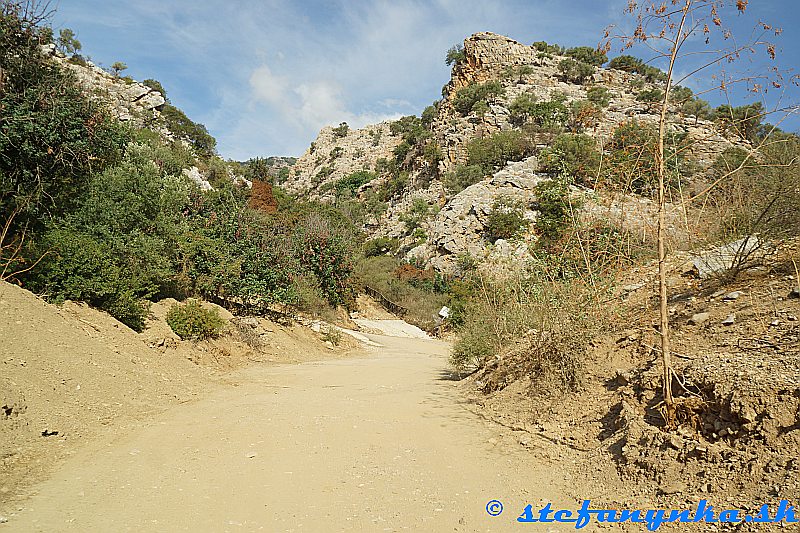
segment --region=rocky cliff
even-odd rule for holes
[[[147,86],[132,80],[112,75],[90,61],[77,61],[68,59],[54,44],[42,45],[42,52],[73,72],[87,92],[106,103],[113,116],[122,121],[133,121],[139,128],[158,117],[158,109],[166,103],[164,96],[159,92]]]
[[[290,190],[333,202],[335,184],[355,171],[374,171],[377,177],[354,192],[362,199],[397,182],[398,175],[404,176],[400,193],[392,187],[388,207],[365,227],[369,235],[399,238],[407,259],[414,259],[442,270],[453,270],[458,255],[468,253],[480,259],[524,257],[530,240],[537,237],[529,232],[512,243],[502,240],[491,245],[485,238],[485,219],[498,197],[511,196],[527,206],[525,217],[535,221],[535,185],[553,176],[539,172],[535,156],[520,162],[512,162],[461,192],[446,191],[441,179],[456,166],[466,163],[468,142],[503,131],[520,130],[520,123],[514,121],[512,104],[522,95],[540,103],[557,99],[568,109],[589,101],[590,92],[602,88],[608,101],[591,113],[565,126],[564,132],[585,134],[594,139],[601,154],[620,125],[634,120],[642,124],[657,124],[656,106],[640,97],[643,91],[657,92],[660,86],[635,73],[595,66],[580,83],[568,78],[558,66],[565,59],[560,50],[546,52],[493,33],[478,33],[464,40],[462,57],[453,66],[451,79],[442,91],[442,100],[435,103],[426,125],[430,135],[427,146],[435,146],[441,155],[434,170],[420,149],[398,157],[397,149],[404,141],[402,134],[392,135],[392,123],[384,123],[358,130],[326,127],[298,161],[285,185]],[[677,104],[670,111],[670,130],[687,140],[686,158],[695,165],[699,178],[721,152],[732,146],[748,147],[746,141],[721,131],[715,123],[687,113]],[[584,208],[585,213],[627,213],[619,223],[634,225],[638,231],[652,210],[652,202],[644,198],[615,194],[613,198],[590,193]],[[459,104],[460,91],[488,82],[499,83],[503,90],[487,98],[482,108],[466,111]],[[431,207],[412,231],[407,221],[409,209],[422,202]],[[555,135],[532,134],[537,151],[547,147]],[[393,162],[409,175],[384,170],[378,164],[382,158]],[[640,210],[640,216],[630,217],[629,209]]]

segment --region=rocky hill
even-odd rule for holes
[[[562,68],[569,51],[541,43],[529,46],[494,33],[478,33],[466,39],[449,81],[442,91],[443,97],[416,119],[425,131],[421,136],[409,119],[352,130],[343,125],[338,128],[325,127],[297,163],[284,186],[289,190],[333,202],[342,188],[342,180],[358,172],[373,172],[355,183],[354,195],[363,201],[377,198],[386,202],[370,213],[364,226],[370,236],[396,238],[406,259],[415,259],[442,270],[453,270],[458,257],[466,252],[478,259],[515,259],[526,246],[513,246],[504,241],[491,243],[485,238],[487,217],[497,200],[507,197],[524,205],[524,217],[533,223],[537,216],[535,184],[553,177],[553,168],[540,168],[540,157],[561,133],[586,135],[593,139],[600,154],[607,154],[617,129],[628,123],[640,130],[658,123],[653,97],[660,90],[658,80],[638,73],[596,66],[577,76]],[[704,172],[725,149],[735,146],[747,148],[748,143],[736,135],[722,131],[717,124],[693,113],[679,101],[671,109],[671,135],[682,140],[685,159],[693,166],[692,178],[687,180],[687,193],[702,185]],[[471,163],[469,153],[472,140],[489,139],[501,132],[522,132],[533,147],[503,169],[503,163],[482,171],[483,179],[473,179],[458,190],[446,186],[448,175]],[[626,195],[623,188],[611,196],[594,194],[592,184],[586,183],[571,191],[586,197],[584,211],[608,218],[616,213],[621,224],[633,223],[637,230],[646,224],[653,204],[644,197]],[[538,104],[558,120],[531,120],[524,110]],[[414,224],[407,221],[417,205]],[[521,242],[536,238],[530,231]],[[633,218],[626,206],[639,210]]]
[[[42,45],[42,53],[52,58],[62,66],[74,72],[82,86],[91,94],[107,103],[112,115],[122,122],[133,121],[139,128],[160,117],[159,110],[167,101],[160,92],[133,80],[112,75],[90,61],[68,59],[64,53],[57,49],[55,44]]]

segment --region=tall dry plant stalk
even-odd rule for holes
[[[762,32],[755,38],[745,43],[735,41],[730,30],[724,27],[720,14],[726,9],[733,9],[740,14],[746,11],[748,0],[729,1],[709,0],[674,0],[659,2],[629,0],[626,12],[635,18],[636,23],[633,32],[612,35],[613,27],[608,28],[599,48],[607,53],[615,42],[621,42],[623,51],[638,45],[649,49],[654,55],[653,59],[668,62],[663,98],[660,105],[656,160],[658,179],[658,222],[657,239],[659,274],[659,303],[663,401],[665,421],[669,427],[677,426],[676,404],[672,388],[673,367],[671,359],[666,258],[668,253],[665,246],[667,178],[664,144],[670,107],[670,90],[673,86],[676,65],[691,54],[703,56],[702,62],[688,65],[692,72],[680,80],[731,62],[762,47],[771,58],[775,58],[775,46],[762,38],[766,33],[774,29],[761,21]],[[764,84],[753,81],[768,78],[768,73],[734,79],[724,74],[715,78],[721,91],[729,92],[732,83],[747,81],[751,91],[764,91]],[[723,47],[713,50],[683,51],[692,36],[704,35],[706,46],[710,43],[713,27],[722,38]],[[773,87],[780,87],[779,81],[772,81]]]

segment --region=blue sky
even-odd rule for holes
[[[137,79],[154,78],[162,82],[172,102],[197,121],[203,123],[216,138],[221,156],[242,161],[253,156],[301,155],[323,125],[345,121],[355,127],[407,114],[416,114],[440,96],[441,88],[450,77],[443,60],[447,48],[478,31],[495,31],[527,44],[540,39],[568,46],[597,45],[607,24],[631,24],[622,13],[627,0],[598,1],[446,0],[422,1],[158,0],[61,0],[52,22],[55,28],[72,27],[83,45],[83,52],[104,67],[121,60],[129,66],[127,73]],[[800,9],[794,0],[752,0],[745,17],[729,17],[736,37],[746,38],[760,18],[785,29],[778,39],[778,65],[788,69],[800,64]],[[710,82],[706,74],[686,84],[697,89]],[[798,102],[796,87],[784,94],[782,103]],[[800,121],[793,117],[782,125],[791,132],[800,128]],[[723,102],[719,93],[706,95],[715,104]],[[767,61],[761,53],[755,61]],[[648,57],[643,48],[638,55]]]

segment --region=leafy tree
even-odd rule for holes
[[[607,57],[605,53],[594,48],[586,46],[581,46],[579,47],[570,48],[565,51],[565,55],[578,61],[581,62],[598,67],[602,65],[607,61]]]
[[[760,129],[765,113],[764,105],[760,102],[756,102],[752,104],[735,107],[725,104],[716,108],[714,112],[714,117],[724,128],[737,133],[744,138],[753,141],[757,140]]]
[[[496,168],[502,167],[509,161],[519,161],[533,153],[534,146],[530,138],[522,132],[514,130],[508,130],[496,133],[487,137],[474,139],[467,144],[466,148],[468,156],[468,165],[481,167],[486,173],[490,173]]]
[[[661,89],[655,88],[650,89],[646,89],[642,91],[637,94],[636,100],[648,104],[648,108],[652,108],[653,104],[657,104],[663,101],[664,93]]]
[[[664,81],[666,78],[666,73],[656,67],[645,64],[643,60],[629,55],[622,55],[614,58],[610,61],[608,67],[611,68],[641,74],[648,82]]]
[[[77,39],[74,31],[68,28],[65,28],[59,31],[58,45],[63,53],[71,55],[78,53],[82,49],[82,45]]]
[[[714,113],[707,101],[699,98],[695,98],[685,101],[681,107],[681,112],[687,115],[693,115],[695,118],[695,124],[697,124],[698,119],[703,119],[710,120],[714,118]]]
[[[591,185],[597,179],[601,160],[596,141],[592,137],[585,135],[563,134],[557,137],[551,145],[540,153],[539,157],[542,170],[559,175],[569,176],[587,185]]]
[[[558,64],[558,68],[564,78],[568,81],[575,83],[582,83],[595,73],[595,67],[582,61],[577,61],[570,58],[562,59]]]
[[[511,122],[518,125],[522,125],[529,121],[539,126],[548,127],[552,127],[563,126],[569,118],[569,111],[564,103],[565,99],[564,95],[556,94],[552,95],[550,100],[539,102],[532,93],[523,93],[512,102],[509,107]]]
[[[466,57],[464,52],[463,45],[457,44],[448,49],[445,60],[445,64],[448,66],[458,64],[464,61]]]
[[[203,124],[197,123],[188,118],[183,111],[170,104],[165,104],[161,112],[166,122],[167,128],[178,137],[189,142],[192,146],[200,155],[208,157],[215,155],[216,151],[216,139],[211,135]]]
[[[128,67],[124,62],[118,61],[114,62],[111,66],[111,68],[114,72],[115,77],[119,77],[120,73],[128,68]]]
[[[334,137],[345,138],[349,130],[349,125],[345,122],[343,122],[339,124],[339,126],[333,129]]]
[[[452,102],[455,110],[464,115],[476,110],[476,105],[481,103],[485,106],[488,99],[504,95],[504,90],[501,84],[497,81],[492,80],[481,84],[475,84],[469,85],[459,90],[456,94]]]
[[[3,77],[0,93],[0,107],[2,114],[0,121],[0,212],[4,223],[7,216],[16,213],[10,232],[12,240],[24,227],[39,226],[50,217],[57,216],[74,206],[91,172],[99,172],[118,161],[129,136],[125,128],[107,114],[101,105],[85,97],[73,74],[66,69],[58,68],[39,53],[39,30],[12,14],[0,14],[0,68]]]
[[[557,44],[549,44],[544,41],[537,41],[532,43],[532,47],[540,52],[551,54],[563,55],[564,51],[564,47]]]
[[[484,178],[486,174],[482,165],[457,165],[454,169],[446,174],[443,180],[443,184],[448,193],[452,194],[456,194]]]

